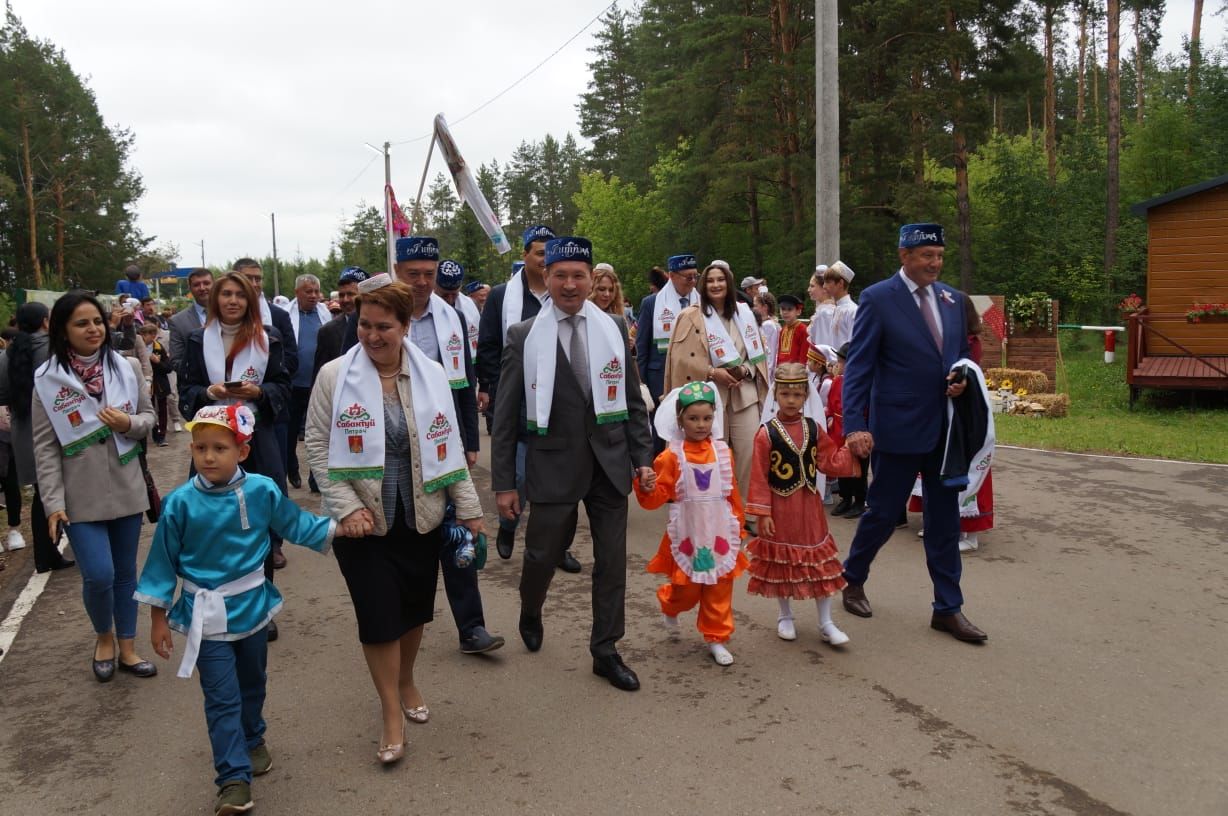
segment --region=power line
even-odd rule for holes
[[[614,0],[586,24],[540,62],[493,97],[450,124],[453,127],[462,123],[487,107],[515,88],[541,68],[585,32],[604,15],[617,4],[618,0]],[[408,144],[424,140],[429,138],[434,134],[428,133],[421,136],[406,140],[391,143],[394,146]]]

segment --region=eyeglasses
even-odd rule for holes
[[[671,275],[684,280],[691,282],[696,282],[699,276],[698,273],[685,274],[678,272],[673,272],[675,273],[670,273]]]

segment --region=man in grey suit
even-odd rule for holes
[[[170,388],[173,395],[173,411],[174,431],[179,432],[182,427],[179,420],[177,379],[180,362],[183,359],[187,337],[195,330],[202,327],[205,321],[208,301],[213,282],[212,272],[205,268],[195,268],[188,274],[188,286],[194,302],[171,317],[168,322],[169,346],[172,367]],[[183,417],[184,422],[192,417]]]
[[[521,597],[520,633],[529,651],[540,650],[543,638],[542,609],[554,571],[575,530],[579,502],[583,502],[588,513],[595,557],[592,594],[593,620],[590,643],[594,672],[621,690],[638,690],[639,679],[623,662],[615,646],[624,633],[628,496],[635,476],[649,489],[653,481],[651,436],[635,365],[629,364],[626,325],[619,319],[584,307],[592,287],[592,245],[583,238],[556,238],[547,243],[546,283],[552,300],[534,317],[510,327],[499,378],[491,453],[492,480],[500,516],[511,520],[521,512],[516,480],[517,429],[521,427],[525,404],[525,343],[536,320],[558,320],[554,381],[547,429],[528,436],[525,464],[525,494],[532,507],[527,526],[520,591]],[[621,353],[627,418],[599,424],[589,383],[581,372],[588,372],[588,320],[613,320],[622,339],[614,353]],[[541,399],[544,389],[535,387],[535,399]]]

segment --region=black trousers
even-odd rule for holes
[[[478,571],[474,563],[464,568],[458,567],[455,562],[455,547],[444,544],[439,553],[439,560],[443,578],[445,591],[461,642],[471,636],[477,627],[484,627],[484,613],[478,583]]]
[[[590,638],[590,652],[595,658],[615,654],[617,641],[624,636],[625,626],[627,496],[612,484],[594,456],[592,481],[582,499],[588,516],[593,539],[594,561],[592,592],[593,623]],[[544,503],[530,498],[532,505],[526,530],[524,558],[520,588],[522,612],[539,617],[557,565],[572,541],[576,527],[579,503]]]
[[[870,462],[869,458],[856,457],[861,467],[861,475],[857,477],[850,477],[840,476],[838,491],[842,498],[847,498],[856,501],[865,501],[867,493],[867,477]]]
[[[51,538],[48,528],[48,521],[37,485],[36,484],[31,503],[31,521],[35,567],[37,571],[42,572],[49,570],[60,561],[62,557]]]
[[[312,388],[292,387],[289,405],[289,424],[286,443],[286,475],[299,475],[299,463],[297,455],[298,436],[304,432],[306,414]]]
[[[18,527],[21,522],[22,495],[14,456],[10,446],[7,472],[2,475],[3,488],[9,527]]]

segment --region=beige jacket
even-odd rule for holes
[[[343,357],[327,362],[320,370],[311,392],[306,421],[305,439],[310,467],[321,487],[325,512],[337,520],[343,519],[354,511],[365,508],[370,510],[375,520],[374,535],[381,536],[388,533],[382,503],[382,481],[377,479],[337,481],[328,478],[328,453],[333,397]],[[483,513],[473,482],[469,477],[429,494],[423,492],[421,468],[416,465],[413,469],[413,485],[415,528],[423,534],[442,525],[447,498],[456,505],[458,519],[466,520],[481,517]],[[416,463],[420,462],[419,440],[411,401],[408,360],[405,359],[397,381],[398,393],[407,422],[411,446],[411,459]]]
[[[61,446],[36,388],[32,397],[31,414],[34,456],[40,494],[47,515],[64,510],[70,523],[111,520],[143,512],[148,509],[148,496],[139,461],[134,457],[125,465],[120,464],[114,437],[110,436],[71,457],[63,457]],[[145,440],[156,421],[148,388],[138,387],[137,413],[130,415],[131,427],[123,436],[134,441]],[[139,383],[143,382],[139,361],[133,358],[121,358],[124,364],[131,364]]]
[[[675,325],[667,351],[663,394],[692,381],[704,381],[711,364],[705,322],[698,306],[691,306],[681,312]],[[734,411],[741,410],[752,404],[762,406],[767,395],[769,379],[765,361],[754,366],[753,384],[745,381],[733,389],[719,388],[722,401]],[[735,338],[735,342],[744,353],[740,338]]]

